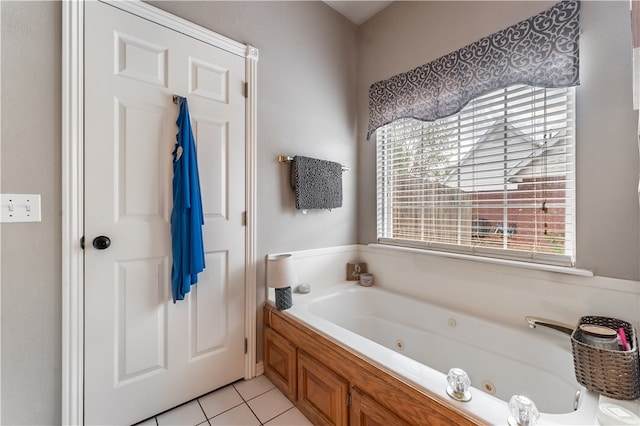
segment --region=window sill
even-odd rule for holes
[[[586,277],[594,277],[593,272],[589,270],[570,267],[543,264],[512,260],[494,258],[488,257],[474,256],[465,254],[445,252],[425,249],[406,247],[375,243],[372,243],[367,246],[374,249],[379,249],[404,252],[443,257],[480,262],[485,263],[514,267],[553,272]]]

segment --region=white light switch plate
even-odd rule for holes
[[[41,203],[40,194],[0,194],[1,196],[0,206],[1,216],[1,222],[41,222]]]

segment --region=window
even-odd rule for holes
[[[545,89],[528,86],[512,86],[482,96],[470,102],[457,114],[430,123],[403,118],[376,130],[377,149],[378,205],[378,241],[382,243],[566,266],[573,266],[575,240],[574,201],[574,88]]]

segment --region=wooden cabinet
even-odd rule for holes
[[[350,426],[410,426],[405,422],[389,410],[379,404],[369,396],[356,387],[351,389]]]
[[[297,384],[296,377],[296,347],[290,342],[269,328],[264,328],[264,359],[263,361],[265,374],[290,400],[295,401],[296,397],[296,388]]]
[[[391,374],[365,358],[340,345],[311,329],[284,311],[279,311],[269,304],[264,308],[264,373],[315,425],[356,426],[402,426],[419,424],[424,426],[475,425],[485,424],[463,412],[447,405],[439,399]]]
[[[298,350],[298,396],[297,401],[300,408],[315,425],[348,425],[348,382],[321,363],[301,350]]]

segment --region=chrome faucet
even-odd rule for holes
[[[525,319],[528,324],[530,328],[535,328],[539,326],[547,327],[561,332],[567,334],[571,336],[574,330],[574,328],[566,324],[560,322],[539,317],[530,316],[526,316]]]

